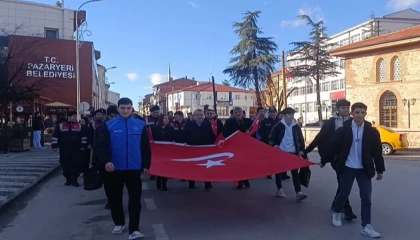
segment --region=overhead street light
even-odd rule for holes
[[[82,7],[87,4],[93,2],[98,2],[103,0],[89,0],[91,1],[87,1],[80,5],[80,6],[76,12],[76,59],[76,79],[77,87],[76,85],[77,91],[76,109],[77,111],[77,119],[80,120],[80,67],[79,50],[80,46],[79,45],[79,27],[78,14]],[[89,35],[89,30],[87,30],[86,31]],[[84,23],[84,18],[83,21]],[[83,31],[82,34],[83,36]]]
[[[116,69],[118,67],[116,66],[112,66],[114,67],[106,68],[106,71],[113,69]]]

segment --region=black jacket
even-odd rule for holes
[[[82,126],[80,123],[76,122],[72,123],[66,121],[56,126],[52,136],[51,145],[52,149],[60,148],[61,149],[65,148],[68,149],[74,149],[78,151],[81,147],[82,148],[86,149],[87,145],[87,132],[86,127]]]
[[[42,117],[35,117],[33,121],[32,128],[33,131],[37,131],[41,130],[42,131],[44,130],[43,121]]]
[[[276,124],[281,120],[277,118],[273,119],[274,118],[265,118],[260,122],[258,132],[261,138],[261,141],[268,144],[269,141],[268,141],[270,133],[275,124]]]
[[[189,145],[207,145],[214,144],[216,137],[213,132],[211,125],[208,121],[203,121],[200,127],[195,120],[193,120],[186,123],[184,131],[185,131],[185,142]]]
[[[285,127],[284,125],[281,121],[276,124],[273,127],[270,133],[268,140],[269,145],[273,146],[280,145],[283,139],[285,132]],[[301,151],[304,151],[305,147],[305,143],[301,128],[300,128],[298,124],[297,124],[292,127],[292,129],[294,142],[297,153]]]
[[[344,122],[343,127],[339,128],[334,134],[328,145],[324,154],[321,158],[321,163],[325,165],[326,163],[330,162],[333,167],[335,168],[338,173],[342,173],[345,167],[346,162],[350,152],[351,147],[353,143],[352,120],[348,120]],[[382,174],[385,170],[385,166],[384,159],[382,155],[382,146],[379,133],[369,122],[365,121],[362,139],[362,162],[363,168],[371,178],[375,176],[375,171]]]
[[[154,141],[173,142],[175,141],[175,132],[174,128],[170,125],[169,125],[164,128],[160,127],[162,126],[154,125],[156,126],[152,126],[151,130],[152,130],[153,139]]]
[[[175,135],[174,141],[178,143],[185,143],[185,121],[184,119],[181,123],[177,121],[174,121],[170,124],[172,125],[174,129]]]
[[[335,115],[335,117],[331,117],[329,120],[325,121],[321,128],[320,132],[316,135],[312,142],[309,144],[305,150],[305,154],[306,153],[312,152],[315,147],[318,147],[318,152],[321,157],[324,151],[328,146],[328,144],[335,132],[336,131],[335,126],[336,126],[337,114],[333,114]]]
[[[244,133],[247,131],[249,131],[253,123],[253,122],[251,119],[247,118],[243,118],[243,120],[239,121],[234,118],[230,118],[226,120],[224,127],[223,133],[222,133],[224,137],[227,137],[231,135],[237,131],[240,131]]]

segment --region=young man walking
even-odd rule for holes
[[[128,98],[121,98],[118,102],[118,108],[119,116],[112,120],[107,122],[99,129],[97,147],[97,156],[99,160],[104,162],[105,168],[109,174],[111,214],[115,225],[112,234],[121,234],[125,227],[125,219],[122,201],[124,184],[127,188],[129,197],[129,204],[128,208],[129,216],[129,240],[138,239],[146,237],[139,230],[139,226],[141,207],[141,200],[142,186],[141,173],[148,175],[151,164],[151,149],[145,122],[132,116],[132,101]]]
[[[278,123],[274,125],[270,133],[268,140],[270,145],[283,151],[291,154],[298,155],[305,157],[303,152],[305,148],[304,138],[301,129],[294,118],[295,110],[289,107],[283,110],[284,116],[282,120]],[[292,177],[293,182],[296,194],[296,200],[301,201],[307,198],[307,194],[303,193],[301,190],[301,186],[299,174],[297,169],[291,171]],[[282,188],[282,177],[283,173],[277,173],[275,177],[277,188],[276,195],[281,198],[286,198]]]
[[[343,123],[350,119],[350,102],[344,99],[336,101],[336,106],[337,112],[328,120],[324,122],[320,131],[313,140],[304,151],[305,154],[310,153],[316,147],[318,147],[318,152],[322,159],[323,154],[334,134],[336,130],[343,126]],[[344,214],[344,219],[348,220],[352,220],[358,217],[353,213],[352,208],[348,199],[345,202],[343,210]],[[336,176],[338,184],[337,190],[330,210],[334,210],[335,200],[340,190],[340,174],[336,171]],[[335,164],[330,163],[334,170],[336,170]]]
[[[341,218],[341,212],[351,192],[354,180],[358,182],[361,200],[361,211],[362,229],[361,233],[370,237],[375,238],[382,237],[379,233],[375,231],[371,225],[371,202],[372,184],[371,179],[376,175],[376,180],[382,180],[385,169],[384,160],[382,154],[382,147],[379,133],[369,122],[365,121],[367,106],[362,103],[354,103],[351,108],[352,120],[344,122],[343,127],[339,128],[335,133],[326,152],[322,155],[320,166],[322,167],[328,162],[335,162],[337,173],[340,174],[340,189],[335,201],[332,219],[332,224],[338,227],[342,225]]]

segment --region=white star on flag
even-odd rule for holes
[[[212,167],[215,166],[224,166],[226,165],[222,162],[225,160],[220,160],[216,161],[208,160],[207,163],[197,164],[197,165],[201,166],[205,166],[207,169]]]

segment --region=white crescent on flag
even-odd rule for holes
[[[206,168],[210,168],[214,166],[223,166],[225,165],[223,162],[228,159],[232,158],[234,155],[235,154],[228,152],[224,152],[226,153],[221,153],[215,154],[199,157],[194,158],[178,159],[174,159],[171,161],[184,162],[197,162],[206,161],[207,159],[207,163],[196,164],[196,165],[201,166],[205,166]],[[215,161],[211,159],[219,159],[221,158],[225,158],[222,160],[217,160]]]

